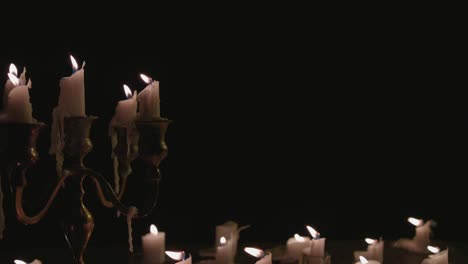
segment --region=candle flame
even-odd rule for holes
[[[151,225],[150,227],[150,231],[153,235],[157,235],[158,234],[158,230],[156,226],[155,225]]]
[[[71,55],[70,54],[70,59],[72,63],[73,70],[76,71],[77,71],[79,67],[77,62],[75,58]]]
[[[294,237],[296,241],[300,242],[304,242],[305,240],[306,239],[298,234],[295,234]]]
[[[307,229],[314,239],[317,239],[315,238],[319,237],[320,233],[315,230],[315,229],[310,226],[306,226]]]
[[[377,240],[369,238],[365,238],[365,242],[370,245],[371,245],[377,242]]]
[[[125,94],[127,98],[130,98],[132,96],[132,92],[130,88],[125,84],[123,85]]]
[[[412,225],[417,226],[421,226],[423,224],[423,220],[414,218],[413,217],[409,217],[408,219],[408,223],[409,221]]]
[[[14,74],[16,76],[18,75],[18,71],[16,66],[12,63],[11,63],[9,67],[9,73]]]
[[[227,242],[227,240],[223,235],[220,239],[220,243],[221,245],[225,245]]]
[[[14,260],[14,263],[17,264],[27,264],[27,263],[21,260]]]
[[[151,78],[144,74],[140,74],[140,78],[147,84],[149,84],[153,81],[152,80]]]
[[[439,247],[429,246],[426,248],[432,253],[436,254],[440,252],[440,248]]]
[[[12,73],[8,73],[8,76],[11,82],[16,86],[18,86],[20,83],[19,79],[13,74]]]
[[[247,247],[243,249],[245,250],[244,251],[249,254],[257,258],[259,258],[263,256],[264,255],[264,251],[263,250],[251,247]]]
[[[185,255],[185,254],[186,253],[182,252],[166,251],[165,253],[172,259],[176,261],[178,261],[183,260],[183,259]]]
[[[361,256],[359,258],[361,263],[363,264],[367,264],[368,262],[368,261],[365,257]]]

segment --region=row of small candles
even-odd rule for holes
[[[401,239],[395,242],[394,246],[412,252],[424,254],[428,252],[432,253],[429,257],[423,260],[422,264],[448,264],[448,250],[440,251],[439,247],[431,246],[430,242],[431,227],[434,222],[430,220],[425,222],[423,220],[410,217],[408,221],[416,227],[416,233],[413,239]],[[305,226],[312,238],[300,236],[298,233],[288,240],[286,244],[286,252],[287,258],[294,260],[308,259],[308,263],[322,263],[325,256],[325,243],[326,239],[320,237],[320,233],[310,226]],[[151,225],[149,233],[142,238],[144,263],[149,264],[160,264],[165,262],[165,256],[168,256],[178,264],[192,264],[192,256],[182,251],[165,251],[165,232],[159,232],[155,225]],[[246,227],[239,228],[236,222],[228,222],[216,227],[216,250],[215,259],[201,262],[203,264],[233,264],[237,250],[237,245],[240,231]],[[367,251],[354,251],[355,264],[379,264],[383,263],[384,258],[384,241],[368,238],[364,239],[368,246]],[[273,260],[272,254],[259,248],[245,247],[244,251],[257,259],[256,264],[271,264]],[[27,264],[16,259],[15,264]],[[30,264],[40,264],[40,261],[36,260]]]

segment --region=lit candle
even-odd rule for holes
[[[288,239],[287,244],[287,255],[294,259],[300,259],[302,255],[302,251],[306,248],[310,247],[310,238],[308,237],[303,237],[297,234],[295,234],[293,238]]]
[[[144,258],[144,264],[159,264],[164,262],[165,258],[165,232],[159,232],[155,225],[151,225],[150,229],[150,233],[142,237],[142,242]]]
[[[395,242],[394,246],[396,247],[405,249],[412,252],[425,253],[427,247],[430,243],[431,230],[431,226],[436,223],[431,220],[424,222],[423,220],[410,217],[407,221],[416,227],[414,239],[400,239]]]
[[[372,260],[376,260],[383,263],[383,259],[384,241],[380,240],[381,241],[374,239],[366,238],[365,241],[368,245],[367,251],[355,251],[354,253],[354,257],[357,262],[359,260],[359,256],[362,256],[368,259]]]
[[[185,252],[178,252],[170,251],[166,251],[166,253],[172,260],[177,261],[175,264],[192,264],[192,258],[190,254],[188,258],[186,258]]]
[[[238,241],[240,236],[240,232],[251,226],[248,225],[240,227],[239,227],[237,223],[232,221],[229,221],[221,225],[216,225],[215,236],[216,246],[220,246],[221,244],[220,242],[222,237],[224,237],[233,244],[232,245],[234,256],[237,251],[237,249]]]
[[[374,260],[368,260],[364,257],[363,256],[359,256],[359,261],[355,263],[358,264],[381,264],[381,262]]]
[[[323,258],[325,254],[325,238],[320,238],[320,233],[310,226],[307,226],[307,229],[311,235],[313,239],[310,242],[310,247],[304,249],[303,253],[304,253],[310,257],[321,257]]]
[[[132,128],[133,128],[136,116],[138,103],[137,100],[137,91],[134,92],[133,97],[131,90],[128,86],[124,84],[123,86],[125,94],[128,99],[124,100],[118,102],[115,112],[115,114],[110,123],[109,131],[113,150],[117,144],[117,137],[114,127],[125,127],[127,130],[127,151],[130,152],[130,141]],[[129,175],[119,175],[118,167],[119,165],[118,156],[117,158],[112,151],[112,156],[114,163],[114,174],[115,192],[119,194],[120,188],[120,177],[125,177]],[[126,172],[131,173],[131,170]]]
[[[265,253],[263,250],[255,248],[250,247],[246,247],[245,249],[244,247],[244,251],[251,255],[255,257],[259,260],[254,263],[257,264],[272,264],[272,257],[271,253],[269,253],[265,254]]]
[[[3,96],[3,109],[5,109],[7,105],[8,101],[8,96],[11,91],[15,86],[9,78],[8,78],[5,84]],[[18,72],[17,68],[12,62],[9,67],[9,73],[15,75],[13,76],[17,76]]]
[[[141,79],[147,84],[146,88],[138,95],[138,100],[140,104],[138,115],[138,120],[149,121],[156,119],[160,119],[160,103],[159,86],[159,82],[152,79],[144,74],[140,74]]]
[[[49,152],[51,154],[55,154],[57,162],[57,171],[59,175],[62,175],[62,169],[63,155],[62,151],[64,136],[63,123],[64,117],[86,117],[85,108],[84,70],[85,64],[84,61],[80,70],[76,60],[70,54],[70,58],[73,69],[73,74],[68,77],[62,78],[60,82],[60,92],[58,104],[53,111],[53,122],[51,132],[51,144]]]
[[[228,241],[225,237],[221,237],[220,240],[220,245],[218,246],[217,247],[215,259],[215,263],[220,264],[233,264],[234,262],[235,253],[233,250],[233,241],[229,240]]]
[[[28,263],[25,262],[21,260],[14,260],[14,263],[17,264],[28,264]],[[32,264],[42,264],[42,262],[36,259],[34,261],[29,264]]]
[[[31,87],[31,83],[30,79],[26,84],[26,79],[25,75],[26,69],[24,70],[22,75],[18,79],[16,67],[14,65],[10,67],[10,71],[8,74],[9,82],[7,82],[5,87],[6,103],[4,106],[3,112],[0,118],[0,120],[9,122],[18,123],[31,123],[36,121],[32,117],[32,107],[30,101],[29,90]]]
[[[433,253],[435,253],[431,255],[430,254],[428,258],[424,259],[422,263],[420,264],[448,264],[448,250],[445,250],[439,253],[440,249],[436,247],[428,246],[428,248],[427,249]]]

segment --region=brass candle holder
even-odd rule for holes
[[[36,148],[37,138],[41,130],[45,125],[41,123],[30,124],[0,123],[0,165],[7,172],[6,176],[10,191],[15,194],[15,204],[17,219],[26,225],[33,225],[42,219],[48,211],[60,191],[64,193],[64,199],[66,212],[63,211],[64,233],[73,255],[73,264],[84,264],[83,255],[94,228],[94,218],[83,202],[85,191],[83,187],[83,179],[90,178],[94,184],[100,201],[107,208],[115,208],[126,216],[131,209],[120,201],[126,189],[127,176],[131,173],[131,162],[135,159],[141,159],[146,167],[144,175],[138,175],[138,179],[142,181],[151,188],[147,198],[151,205],[143,211],[138,211],[134,218],[142,218],[147,216],[154,208],[158,199],[160,174],[159,167],[161,162],[167,155],[168,149],[164,139],[170,120],[164,119],[136,122],[136,131],[131,131],[132,137],[127,136],[130,128],[120,127],[116,128],[118,142],[113,151],[119,162],[118,172],[121,177],[121,186],[120,191],[116,193],[105,177],[84,165],[83,159],[92,150],[93,145],[89,136],[93,121],[98,117],[70,117],[64,119],[64,147],[63,176],[59,178],[46,204],[38,213],[32,216],[28,215],[23,208],[23,191],[27,186],[26,172],[32,167],[39,158]]]

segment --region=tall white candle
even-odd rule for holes
[[[362,256],[370,260],[376,260],[383,263],[383,259],[384,241],[380,240],[381,241],[373,239],[367,238],[365,240],[368,245],[367,251],[355,251],[354,254],[355,261],[358,261],[360,256]]]
[[[138,116],[138,120],[149,121],[156,119],[160,119],[160,101],[159,86],[159,82],[152,79],[144,74],[140,74],[141,79],[148,85],[145,88],[138,96],[138,100],[140,104],[139,109]]]
[[[170,251],[166,251],[166,255],[168,255],[172,260],[177,261],[175,264],[192,264],[192,258],[190,254],[188,257],[186,257],[185,252],[178,252]]]
[[[56,154],[57,171],[58,175],[62,175],[62,169],[63,155],[62,151],[64,138],[63,121],[65,117],[82,117],[86,116],[85,109],[85,100],[84,77],[84,68],[86,64],[84,61],[80,70],[78,64],[74,58],[70,56],[73,69],[73,74],[68,77],[62,78],[60,82],[60,92],[58,104],[53,111],[53,121],[51,131],[51,144],[49,154]]]
[[[410,217],[407,221],[416,227],[415,231],[415,235],[413,239],[400,239],[395,242],[394,246],[396,247],[405,249],[412,252],[425,253],[427,247],[430,243],[430,238],[432,230],[431,231],[431,227],[435,223],[431,220],[424,222],[423,220]]]
[[[430,255],[429,254],[428,258],[424,259],[422,263],[420,264],[448,264],[448,249],[441,252],[438,252],[439,251],[437,247],[437,252],[432,251],[436,254]],[[430,247],[430,248],[435,249],[434,247]],[[431,251],[429,248],[429,247],[427,248]]]
[[[272,257],[271,253],[267,252],[267,253],[260,249],[250,247],[246,247],[245,249],[244,247],[244,251],[253,256],[259,259],[259,260],[254,263],[256,264],[272,264]]]
[[[292,238],[288,239],[287,244],[287,252],[288,256],[294,259],[300,259],[302,255],[302,251],[306,248],[310,247],[310,238],[306,237],[298,236],[300,235],[296,234]]]
[[[143,250],[144,258],[144,264],[160,264],[164,262],[165,258],[165,233],[161,232],[158,232],[157,227],[151,224],[150,233],[142,237]]]

